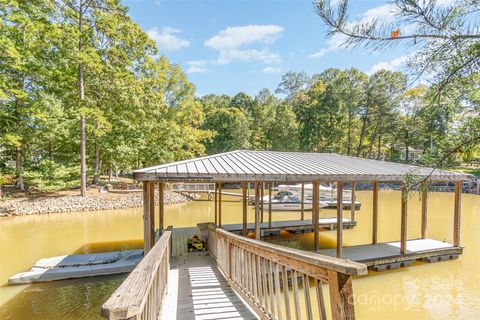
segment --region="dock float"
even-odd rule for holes
[[[399,252],[401,242],[390,242],[374,244],[347,246],[343,246],[343,258],[349,260],[363,263],[375,271],[381,271],[389,269],[393,269],[410,266],[414,261],[433,262],[457,259],[463,251],[463,247],[457,246],[444,242],[427,238],[425,239],[417,239],[407,240],[406,252],[403,254]],[[318,253],[332,257],[336,257],[336,249],[321,249]]]

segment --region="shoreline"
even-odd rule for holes
[[[0,218],[5,217],[31,215],[40,215],[54,213],[62,213],[88,211],[94,211],[133,208],[138,208],[143,206],[143,192],[126,192],[128,193],[115,192],[111,193],[106,193],[88,194],[84,197],[77,195],[42,196],[34,197],[25,197],[9,200],[4,202],[0,202]],[[165,191],[164,196],[166,205],[185,203],[191,201],[192,199],[184,195],[175,192]],[[158,205],[158,191],[155,195],[155,204]]]

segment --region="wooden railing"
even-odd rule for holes
[[[263,319],[293,319],[293,313],[296,319],[327,319],[326,315],[329,308],[333,319],[355,319],[352,282],[352,275],[362,275],[367,274],[367,267],[363,264],[276,245],[240,236],[221,229],[210,226],[209,230],[208,247],[210,254],[216,259],[217,263],[232,287],[255,311]],[[328,285],[329,290],[330,308],[326,305],[323,290],[322,284]]]
[[[167,289],[168,279],[168,272],[170,267],[171,231],[165,231],[162,235],[159,240],[127,278],[102,307],[102,316],[109,319],[157,319],[160,312]]]

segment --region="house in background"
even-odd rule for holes
[[[416,149],[412,147],[409,147],[408,150],[408,160],[411,161],[417,161],[420,159],[421,159],[423,153],[423,149]],[[400,149],[399,147],[400,155],[400,159],[401,161],[405,161],[407,158],[407,151],[405,147],[401,147]]]

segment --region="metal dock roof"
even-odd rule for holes
[[[423,177],[430,175],[432,180],[456,181],[469,179],[470,175],[460,172],[454,172],[410,165],[327,153],[316,153],[238,150],[229,152],[187,160],[164,164],[134,171],[134,179],[141,181],[166,180],[174,181],[179,180],[186,180],[237,181],[289,181],[293,182],[326,181],[402,181],[408,173]]]

